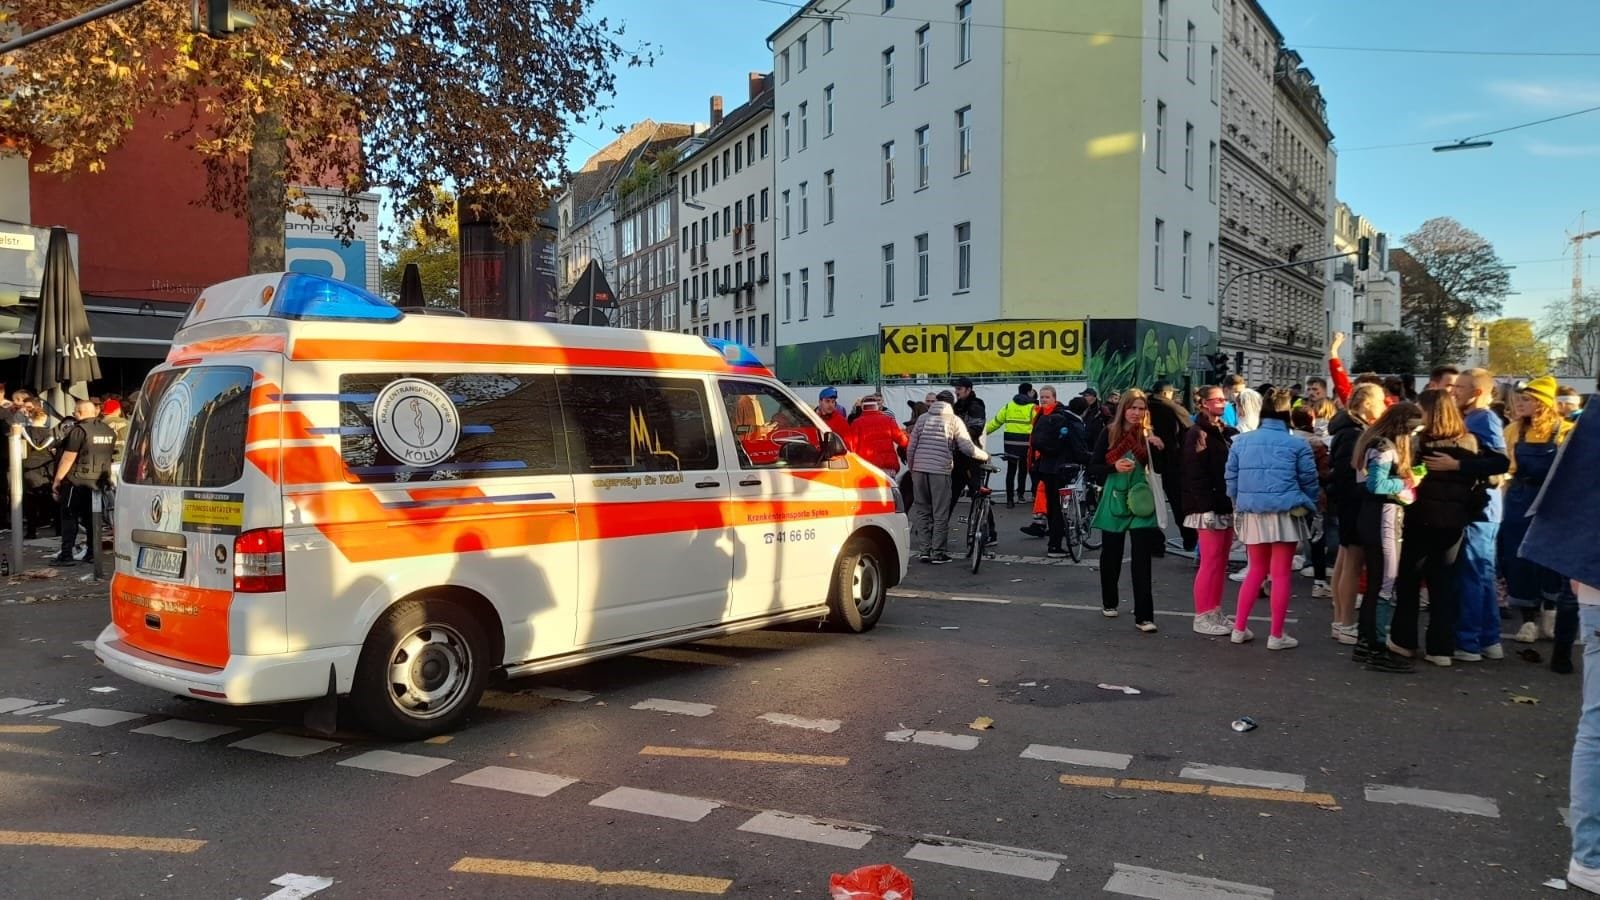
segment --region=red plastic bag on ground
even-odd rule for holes
[[[905,873],[890,865],[880,864],[859,868],[845,875],[833,874],[830,881],[830,900],[913,900],[913,883]]]

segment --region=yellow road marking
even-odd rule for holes
[[[191,839],[161,838],[99,834],[11,831],[0,830],[0,845],[57,847],[83,849],[134,850],[155,852],[192,853],[203,847],[208,841]]]
[[[1184,795],[1199,795],[1225,798],[1331,806],[1338,805],[1335,797],[1329,794],[1311,793],[1253,788],[1133,779],[1125,779],[1072,775],[1061,775],[1058,782],[1067,786],[1099,788],[1112,788]]]
[[[510,876],[614,886],[636,887],[675,892],[722,895],[733,885],[730,879],[632,870],[602,871],[589,866],[483,858],[464,857],[450,868],[454,872]]]
[[[850,757],[794,754],[748,751],[716,750],[711,749],[647,746],[640,750],[640,755],[692,758],[718,759],[734,761],[826,766],[846,766]]]
[[[59,729],[61,726],[47,725],[0,725],[0,734],[40,734],[49,733]]]

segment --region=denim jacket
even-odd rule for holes
[[[1600,547],[1594,539],[1600,489],[1596,487],[1595,472],[1600,470],[1600,415],[1581,416],[1576,426],[1560,450],[1553,467],[1530,511],[1532,521],[1519,550],[1523,558],[1587,585],[1600,587]]]

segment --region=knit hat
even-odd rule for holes
[[[955,396],[953,392],[948,390],[938,392],[936,399],[941,402],[951,403],[955,403]]]
[[[1553,406],[1558,385],[1556,379],[1547,375],[1532,380],[1521,388],[1520,392],[1538,400],[1547,406]]]

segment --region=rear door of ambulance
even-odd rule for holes
[[[145,381],[127,444],[116,505],[116,569],[111,592],[112,616],[128,645],[159,656],[212,668],[225,667],[231,653],[282,653],[285,642],[281,488],[247,456],[247,445],[269,446],[281,440],[278,389],[284,359],[275,353],[220,354],[158,368]]]

